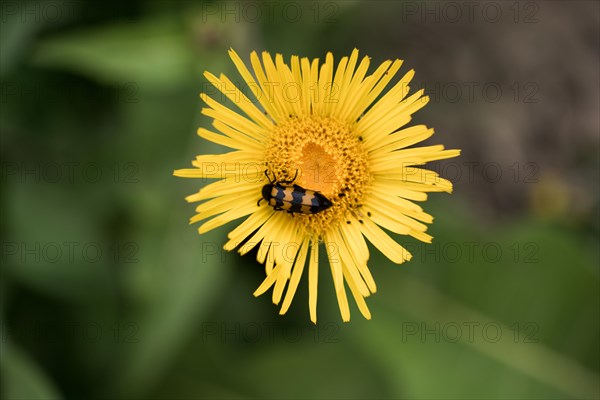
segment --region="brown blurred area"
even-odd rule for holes
[[[489,217],[504,218],[510,213],[523,214],[529,210],[539,217],[562,220],[590,226],[598,231],[599,69],[598,3],[593,1],[501,2],[380,2],[361,3],[352,12],[356,25],[365,20],[372,20],[372,30],[331,30],[332,35],[346,35],[346,43],[355,45],[376,60],[397,57],[406,60],[402,72],[414,67],[416,84],[430,94],[431,102],[417,117],[417,121],[433,126],[437,133],[429,142],[464,149],[461,158],[440,164],[437,169],[456,182],[456,194],[465,196]]]

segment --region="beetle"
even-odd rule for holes
[[[332,206],[332,202],[319,192],[303,188],[293,183],[296,179],[298,174],[298,169],[292,180],[284,180],[278,181],[274,173],[272,180],[268,173],[265,169],[265,174],[270,183],[262,187],[262,198],[257,201],[260,207],[260,202],[264,200],[277,211],[286,211],[290,213],[315,214],[325,210]]]

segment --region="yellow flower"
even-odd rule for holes
[[[199,228],[200,234],[242,217],[248,217],[228,235],[224,248],[229,251],[238,247],[242,256],[259,244],[257,260],[266,266],[266,278],[253,295],[258,296],[273,286],[273,303],[279,304],[287,287],[280,314],[288,310],[308,260],[309,307],[311,320],[316,323],[317,285],[320,244],[328,256],[342,319],[348,322],[350,314],[345,285],[349,288],[363,316],[369,320],[371,316],[364,299],[377,289],[367,263],[370,255],[365,238],[392,261],[399,264],[410,259],[411,255],[381,228],[430,243],[432,237],[425,232],[433,218],[414,202],[427,200],[427,192],[452,192],[452,184],[431,171],[416,167],[431,161],[459,156],[460,150],[445,150],[443,145],[409,148],[433,135],[433,130],[421,125],[403,128],[411,119],[411,115],[429,102],[422,89],[406,98],[414,71],[409,71],[383,95],[384,90],[399,70],[402,60],[386,61],[368,76],[370,60],[367,56],[359,61],[356,48],[349,57],[343,57],[335,68],[333,54],[328,53],[323,64],[319,66],[319,60],[292,56],[289,66],[278,53],[273,60],[267,51],[262,53],[262,64],[256,52],[250,54],[253,75],[233,49],[228,52],[246,84],[238,87],[224,75],[216,76],[206,71],[205,77],[244,114],[232,109],[204,93],[200,96],[208,107],[201,110],[203,114],[213,119],[214,132],[200,127],[198,133],[201,137],[235,150],[224,154],[199,156],[192,163],[195,168],[177,170],[173,174],[182,177],[219,179],[186,198],[190,202],[205,201],[197,207],[192,223],[208,219]],[[279,181],[290,181],[302,188],[319,192],[333,204],[328,208],[315,213],[289,213],[276,209],[265,200],[258,204],[263,188],[274,176]]]

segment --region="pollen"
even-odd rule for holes
[[[288,216],[297,220],[305,233],[316,239],[321,239],[326,231],[333,225],[347,220],[348,215],[356,215],[362,203],[364,193],[370,182],[367,152],[357,133],[352,125],[331,117],[321,117],[312,115],[304,117],[291,117],[275,126],[265,152],[265,162],[269,170],[274,172],[279,180],[291,180],[296,176],[294,183],[304,188],[320,192],[332,202],[332,207],[317,214],[305,215],[295,214]]]

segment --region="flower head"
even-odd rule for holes
[[[266,52],[262,52],[262,63],[255,51],[250,56],[253,75],[234,50],[230,50],[230,56],[245,82],[245,88],[238,87],[224,75],[217,77],[206,71],[205,76],[219,92],[233,102],[239,111],[231,109],[202,92],[201,97],[208,107],[201,112],[213,120],[214,132],[200,127],[198,134],[204,138],[235,150],[224,154],[199,156],[192,163],[195,168],[174,171],[176,176],[219,179],[186,198],[191,202],[204,201],[197,208],[191,223],[208,220],[198,227],[201,234],[231,221],[245,217],[244,221],[229,233],[225,250],[238,249],[243,255],[258,245],[257,260],[266,266],[266,278],[253,295],[258,296],[273,286],[273,303],[278,304],[283,300],[280,315],[288,310],[307,263],[308,269],[310,319],[316,323],[317,290],[320,247],[327,252],[342,319],[348,322],[350,314],[346,290],[347,284],[364,318],[371,317],[364,298],[377,290],[368,266],[369,254],[366,239],[392,261],[399,264],[412,258],[410,253],[388,235],[383,229],[430,243],[432,238],[426,231],[433,218],[414,202],[427,200],[427,192],[452,192],[452,184],[434,172],[417,167],[428,162],[458,156],[460,150],[445,150],[443,146],[409,147],[432,136],[434,131],[423,125],[405,127],[413,114],[429,101],[421,90],[407,97],[414,71],[409,71],[384,94],[402,64],[402,60],[386,61],[368,75],[370,59],[366,56],[359,61],[358,50],[340,60],[336,68],[332,54],[328,53],[322,66],[317,59],[292,57],[289,66],[278,53],[274,59]]]

